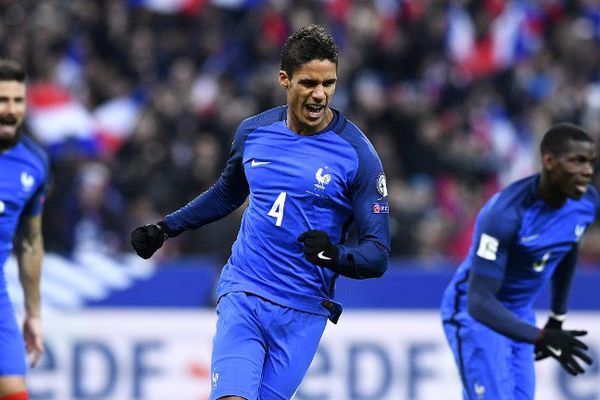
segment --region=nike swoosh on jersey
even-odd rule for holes
[[[547,346],[548,350],[553,353],[556,357],[560,357],[562,354],[562,349],[557,349],[551,346]]]
[[[317,254],[317,256],[318,258],[324,260],[331,260],[331,258],[324,255],[324,251],[322,251]]]
[[[521,237],[521,242],[528,242],[536,239],[541,235],[539,234],[535,234],[533,235]]]
[[[251,166],[254,167],[262,165],[266,165],[272,163],[268,161],[256,161],[254,158],[251,162]]]

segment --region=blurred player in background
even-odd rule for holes
[[[25,313],[22,333],[18,328],[4,279],[4,273],[0,277],[0,400],[23,400],[28,398],[25,385],[26,363],[26,352],[32,354],[31,363],[34,367],[44,350],[42,338],[40,318],[40,283],[41,263],[44,252],[41,227],[42,223],[42,206],[49,177],[49,169],[46,155],[30,138],[21,134],[20,129],[26,113],[26,97],[25,74],[21,67],[12,61],[0,60],[0,265],[4,265],[14,245],[14,250],[19,268],[19,276],[24,293]]]
[[[356,279],[380,277],[387,268],[390,252],[389,212],[385,179],[380,159],[364,134],[338,111],[328,106],[336,88],[338,57],[337,48],[331,36],[320,26],[310,25],[292,34],[284,45],[279,80],[287,95],[287,103],[244,120],[237,130],[225,170],[214,186],[182,208],[157,223],[137,228],[132,232],[132,245],[140,257],[149,258],[166,239],[222,218],[239,207],[250,197],[231,256],[222,272],[218,286],[217,331],[213,342],[211,399],[290,399],[302,380],[316,351],[328,318],[336,323],[343,307],[334,301],[334,285],[339,274]],[[346,243],[352,223],[357,230],[357,244]]]
[[[542,172],[514,183],[492,197],[479,213],[472,245],[468,257],[460,266],[444,294],[442,306],[442,315],[446,336],[454,355],[462,381],[464,399],[533,400],[535,387],[534,350],[538,360],[550,356],[557,359],[566,371],[573,375],[584,373],[581,361],[591,365],[593,359],[586,353],[587,346],[577,338],[588,333],[584,331],[563,330],[562,326],[567,310],[567,299],[577,259],[578,245],[586,229],[594,220],[599,204],[598,194],[595,188],[590,184],[596,159],[596,145],[589,135],[577,126],[569,124],[557,124],[547,131],[541,143]],[[551,316],[543,329],[536,328],[533,301],[548,279],[552,282]]]

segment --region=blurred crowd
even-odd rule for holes
[[[222,171],[237,124],[244,118],[286,101],[277,79],[281,46],[290,32],[311,22],[326,25],[340,47],[338,85],[333,103],[367,134],[382,158],[387,177],[392,226],[394,257],[413,257],[433,267],[441,261],[459,262],[468,250],[476,211],[494,191],[539,169],[538,141],[548,127],[559,120],[580,124],[598,140],[600,132],[600,2],[592,0],[471,1],[403,0],[170,0],[159,1],[127,0],[6,0],[1,2],[0,55],[25,64],[30,81],[30,131],[51,153],[53,178],[45,213],[45,237],[47,249],[68,255],[76,250],[129,251],[129,232],[136,225],[155,222],[210,187]],[[236,234],[242,209],[225,219],[169,241],[160,256],[166,258],[202,253],[225,259]],[[580,258],[591,268],[600,260],[600,229],[592,226],[587,233]]]

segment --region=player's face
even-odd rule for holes
[[[595,144],[587,141],[581,141],[569,140],[566,145],[566,151],[557,156],[550,156],[551,160],[545,160],[545,166],[553,186],[559,189],[565,197],[575,199],[579,199],[586,193],[594,171],[594,166],[597,159]]]
[[[26,103],[25,98],[26,94],[25,83],[14,80],[8,81],[0,81],[0,150],[12,147],[18,140],[18,131],[24,119],[26,110]]]
[[[337,77],[336,64],[328,60],[313,60],[302,65],[290,78],[285,71],[280,71],[279,76],[281,85],[286,89],[288,110],[286,123],[291,130],[302,135],[309,135],[324,129],[331,120],[332,112],[328,107],[335,90]]]

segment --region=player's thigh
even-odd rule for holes
[[[515,381],[515,385],[514,400],[533,400],[535,391],[535,370],[533,354],[534,352],[534,345],[532,344],[520,342],[513,342],[513,373]]]
[[[327,317],[312,314],[284,307],[273,305],[276,309],[276,318],[271,319],[266,329],[268,336],[269,345],[265,364],[259,398],[261,400],[289,400],[297,389],[306,373],[316,352],[327,322]]]
[[[5,396],[10,394],[22,392],[26,390],[25,378],[22,376],[0,376],[0,397]]]
[[[453,353],[460,374],[463,387],[463,398],[468,399],[486,398],[498,400],[514,400],[514,394],[515,380],[513,374],[511,340],[495,332],[484,325],[474,321],[467,322],[463,321],[455,324],[449,323],[444,324],[445,333]]]
[[[238,396],[251,400],[257,399],[261,380],[266,350],[266,343],[255,310],[255,306],[244,292],[233,292],[221,298],[217,307],[217,328],[213,343],[211,366],[211,400],[217,399],[228,396]]]
[[[14,312],[7,295],[5,291],[0,294],[0,377],[7,376],[24,376],[26,372],[26,356],[24,339],[20,330],[18,327],[14,316]]]

